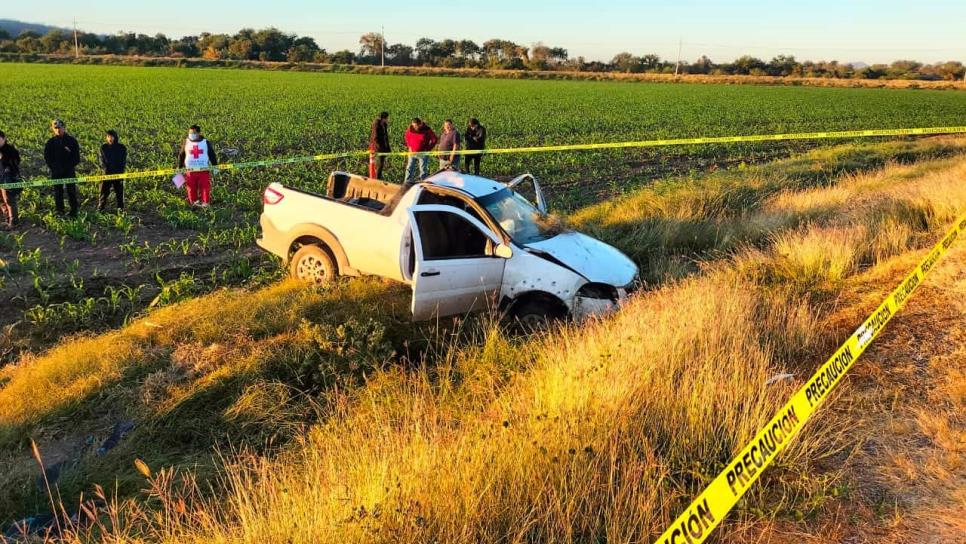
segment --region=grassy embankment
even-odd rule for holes
[[[656,184],[623,200],[582,210],[569,218],[575,225],[607,239],[642,262],[652,283],[667,283],[638,297],[617,316],[581,327],[564,327],[547,337],[513,342],[485,323],[467,325],[458,338],[405,323],[406,290],[374,281],[355,281],[317,292],[286,283],[255,292],[225,291],[158,311],[117,332],[72,341],[0,373],[0,447],[9,454],[3,509],[22,513],[24,504],[41,509],[45,500],[32,481],[27,437],[38,437],[42,452],[79,439],[120,417],[134,418],[138,425],[120,446],[100,458],[82,450],[80,463],[66,470],[60,486],[69,511],[79,489],[96,480],[107,487],[118,477],[123,496],[146,484],[132,469],[135,456],[153,467],[150,495],[109,506],[93,502],[106,525],[91,530],[165,541],[353,541],[645,539],[655,533],[785,399],[795,383],[763,384],[777,373],[807,374],[849,330],[824,318],[839,309],[838,295],[871,267],[928,244],[966,204],[966,161],[958,157],[921,161],[960,153],[963,144],[945,140],[836,148],[757,168]],[[833,478],[809,478],[809,464],[845,446],[847,433],[831,418],[811,427],[739,507],[738,524],[808,516],[839,491]],[[408,351],[408,364],[384,364]],[[227,453],[211,460],[212,445]]]

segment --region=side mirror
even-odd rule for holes
[[[494,254],[496,256],[505,259],[510,259],[513,255],[512,249],[509,245],[501,243],[495,247]]]

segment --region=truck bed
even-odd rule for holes
[[[348,204],[362,207],[371,211],[391,213],[391,205],[404,190],[404,186],[375,179],[350,174],[343,172],[335,172],[330,175],[327,186],[326,197]]]
[[[368,274],[397,279],[404,278],[399,263],[400,247],[405,221],[393,218],[393,210],[399,211],[400,203],[413,185],[406,186],[338,172],[331,175],[324,195],[275,182],[266,190],[282,196],[273,203],[267,202],[260,219],[263,234],[258,245],[286,260],[291,256],[292,244],[304,237],[326,241],[326,235],[344,269],[344,275]]]

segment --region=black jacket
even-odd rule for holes
[[[44,159],[50,171],[51,178],[58,179],[76,177],[76,167],[80,162],[80,151],[78,142],[73,136],[66,134],[63,136],[54,136],[47,141],[44,151]]]
[[[218,163],[217,156],[213,144],[205,138],[203,137],[198,141],[206,141],[207,143],[209,159],[209,165],[214,168]],[[185,144],[182,142],[177,161],[176,168],[185,168],[186,153],[185,152]]]
[[[105,143],[101,145],[99,156],[99,162],[105,174],[119,174],[125,172],[127,160],[127,151],[126,146],[117,141],[113,144]]]
[[[480,150],[485,149],[486,139],[486,128],[481,124],[474,129],[472,127],[468,127],[465,132],[464,137],[466,149],[473,150]]]
[[[372,124],[369,144],[371,149],[381,152],[390,152],[391,150],[388,129],[388,124],[378,117]]]
[[[7,141],[0,149],[0,184],[17,182],[20,178],[20,170],[21,158],[17,149]]]

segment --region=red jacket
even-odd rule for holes
[[[423,152],[432,151],[436,146],[438,142],[437,136],[427,125],[422,125],[419,129],[414,131],[410,125],[405,134],[405,139],[408,149],[412,152]]]

